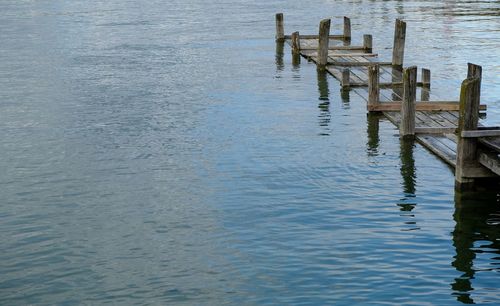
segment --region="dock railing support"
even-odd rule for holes
[[[344,16],[343,23],[343,36],[345,40],[350,40],[351,38],[351,22],[349,17]]]
[[[404,52],[406,33],[406,23],[400,19],[396,19],[394,37],[393,50],[392,65],[395,66],[402,67],[404,58]]]
[[[284,27],[284,18],[283,13],[277,13],[275,18],[276,20],[276,41],[278,42],[282,42],[285,40]]]
[[[372,53],[373,47],[372,35],[366,34],[364,34],[363,37],[363,47],[365,52],[368,53]]]
[[[379,65],[371,65],[373,66],[368,66],[368,103],[367,107],[370,112],[376,105],[378,105],[380,99],[379,78],[379,74],[380,70]]]
[[[320,22],[319,29],[319,35],[318,54],[317,65],[318,69],[323,70],[324,70],[328,62],[328,58],[329,38],[331,19],[325,19]]]
[[[459,190],[469,190],[474,188],[474,176],[472,172],[477,168],[477,140],[474,138],[465,138],[460,134],[464,131],[476,130],[478,126],[480,98],[480,90],[482,69],[481,66],[470,64],[468,66],[468,77],[462,82],[460,96],[460,105],[458,129],[458,135],[457,154],[455,178],[455,187]]]
[[[415,106],[416,98],[416,93],[417,67],[413,66],[403,70],[403,98],[401,108],[400,137],[401,136],[404,138],[410,138],[414,137],[415,133],[415,120],[416,104]]]
[[[431,85],[431,72],[429,69],[423,68],[422,67],[421,72],[422,87],[421,90],[421,101],[429,101],[430,97],[430,93],[429,93]]]

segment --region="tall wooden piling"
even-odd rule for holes
[[[344,39],[349,40],[351,39],[351,22],[349,17],[344,16],[343,21],[343,35]]]
[[[379,102],[380,97],[379,80],[379,76],[380,70],[379,65],[368,66],[368,104],[367,106],[369,111],[372,111],[374,108]]]
[[[283,13],[277,13],[275,18],[276,20],[276,41],[278,42],[282,42],[285,40],[284,27],[284,18]]]
[[[422,68],[421,71],[422,88],[421,91],[421,101],[427,101],[430,99],[430,95],[431,77],[431,71],[428,69]]]
[[[363,47],[365,52],[368,53],[372,53],[373,48],[373,44],[372,35],[366,34],[364,34],[363,37]]]
[[[416,94],[417,66],[413,66],[408,68],[404,69],[403,74],[403,98],[401,108],[401,112],[400,135],[404,138],[409,137],[413,137],[415,134],[415,128]]]
[[[404,56],[404,52],[406,33],[406,23],[400,19],[396,19],[394,37],[393,50],[392,65],[402,67],[403,65]]]
[[[325,19],[320,22],[319,29],[319,35],[318,54],[318,58],[317,65],[318,69],[323,70],[326,66],[328,62],[328,58],[329,38],[331,19]]]
[[[342,71],[341,89],[344,90],[348,90],[350,87],[350,69],[348,68],[344,68]]]
[[[456,180],[455,185],[458,190],[472,189],[474,184],[474,179],[472,173],[476,167],[477,159],[477,142],[475,138],[467,138],[461,137],[462,131],[473,130],[477,129],[479,116],[480,94],[480,85],[481,79],[477,75],[477,71],[473,71],[469,70],[471,78],[468,78],[462,82],[460,96],[460,113],[458,127],[458,137],[457,154],[455,178]]]
[[[470,63],[468,63],[468,71],[467,78],[471,78],[475,77],[479,78],[479,89],[478,95],[480,100],[481,81],[482,79],[482,68],[481,66]]]
[[[292,52],[297,53],[301,52],[300,51],[300,37],[299,32],[293,32],[291,36]]]

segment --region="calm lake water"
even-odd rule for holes
[[[354,93],[341,95],[336,79],[317,73],[313,63],[292,64],[290,49],[275,46],[274,13],[285,13],[286,32],[316,33],[321,18],[333,17],[332,32],[340,33],[342,15],[352,17],[353,44],[360,44],[363,33],[373,33],[375,52],[390,59],[394,18],[407,20],[406,64],[432,68],[433,92],[445,100],[456,99],[469,61],[483,66],[483,100],[489,107],[486,123],[500,125],[500,1],[302,1],[174,0],[166,1],[2,0],[0,9],[0,305],[53,304],[261,305],[265,304],[288,305],[455,305],[465,303],[500,304],[500,196],[496,193],[455,194],[452,170],[418,144],[401,142],[393,125],[381,117],[367,116],[364,101]]]

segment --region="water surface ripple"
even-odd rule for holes
[[[408,22],[406,63],[433,68],[433,93],[445,100],[455,100],[469,61],[483,66],[483,100],[489,107],[485,124],[500,124],[500,82],[499,45],[500,5],[498,1],[334,1],[330,0],[296,1],[205,1],[197,0],[147,1],[23,1],[5,0],[0,3],[0,246],[0,305],[54,304],[267,305],[455,305],[465,303],[500,304],[500,211],[498,194],[454,194],[452,170],[418,144],[400,141],[394,126],[381,117],[366,114],[364,103],[357,94],[341,93],[336,79],[317,72],[313,63],[293,61],[290,50],[274,43],[274,13],[285,12],[286,32],[316,33],[319,19],[333,16],[333,31],[340,32],[341,16],[352,17],[353,43],[360,43],[363,33],[373,33],[375,48],[381,57],[390,58],[394,18],[402,18]]]

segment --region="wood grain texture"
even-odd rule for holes
[[[403,70],[403,100],[401,106],[401,115],[400,134],[402,137],[413,136],[415,133],[415,116],[416,108],[415,104],[416,100],[416,89],[417,67],[413,66]]]

